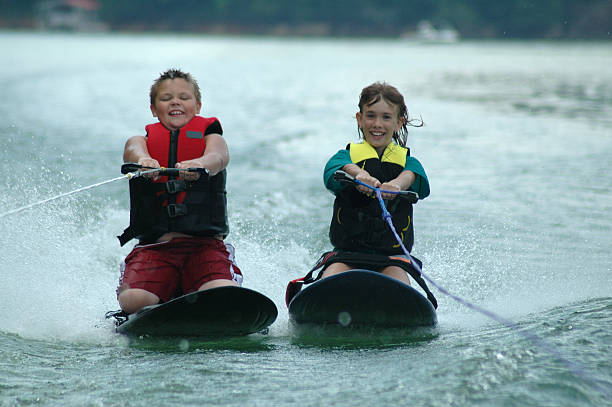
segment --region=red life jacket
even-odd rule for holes
[[[159,122],[145,126],[147,134],[147,147],[150,155],[159,162],[161,166],[169,168],[174,166],[177,162],[198,158],[202,156],[205,150],[206,145],[205,138],[205,131],[210,125],[218,120],[215,118],[207,118],[196,116],[180,130],[178,138],[178,149],[175,157],[170,157],[170,131]]]
[[[206,118],[199,116],[194,116],[194,118],[179,130],[178,138],[173,145],[176,151],[170,152],[173,146],[172,137],[172,133],[159,122],[147,125],[145,128],[147,135],[147,148],[151,157],[157,160],[161,167],[174,168],[176,163],[201,157],[205,150],[206,144],[204,135],[204,131],[213,123],[218,120],[215,118]],[[177,194],[176,199],[176,203],[183,203],[185,196],[185,192],[183,191]],[[163,176],[152,182],[166,183],[169,177]]]
[[[130,179],[130,225],[119,238],[121,245],[134,238],[139,238],[142,243],[154,242],[166,232],[178,232],[196,236],[208,236],[227,235],[229,231],[225,187],[226,171],[224,170],[211,177],[206,177],[203,173],[197,181],[185,181],[177,177],[161,177],[155,181],[142,177]],[[205,136],[212,132],[223,134],[218,119],[196,116],[182,128],[172,132],[159,123],[147,125],[147,147],[150,155],[159,162],[162,167],[173,168],[177,162],[202,157],[206,147]]]

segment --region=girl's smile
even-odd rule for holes
[[[356,118],[359,126],[363,133],[365,140],[376,149],[380,156],[392,139],[395,132],[397,132],[403,123],[399,115],[399,110],[398,106],[389,103],[385,100],[381,98],[379,101],[373,104],[364,106],[361,112],[356,112]]]

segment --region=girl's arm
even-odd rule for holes
[[[355,179],[373,187],[378,188],[382,185],[379,180],[373,177],[365,170],[355,164],[351,163],[343,166],[342,169],[344,171],[355,178]],[[371,195],[374,193],[373,190],[362,185],[357,185],[356,188],[361,192],[367,195]]]
[[[392,180],[382,184],[380,187],[383,190],[394,191],[398,192],[408,190],[413,184],[416,178],[415,173],[409,170],[404,170],[399,176]],[[393,199],[398,195],[394,194],[386,194],[382,194],[383,199]]]
[[[327,189],[334,193],[338,192],[347,187],[338,181],[334,180],[333,175],[338,170],[342,170],[360,181],[372,186],[376,187],[380,186],[380,182],[376,178],[371,177],[369,173],[351,162],[349,150],[345,149],[337,152],[327,163],[324,170],[324,182]],[[371,194],[372,190],[363,186],[359,185],[355,187],[361,192],[365,194]]]
[[[351,163],[349,150],[340,150],[333,156],[329,160],[326,165],[324,170],[323,177],[324,183],[327,189],[334,193],[339,191],[346,187],[346,186],[335,180],[334,180],[333,176],[336,171],[341,169],[347,164]]]
[[[407,157],[403,172],[396,178],[382,185],[380,189],[394,191],[409,190],[415,192],[419,195],[419,199],[423,199],[430,195],[430,188],[428,178],[422,165],[417,158]],[[388,199],[394,198],[390,195],[383,195],[383,198]]]

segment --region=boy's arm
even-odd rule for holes
[[[229,162],[229,154],[226,142],[220,134],[212,133],[205,136],[206,146],[205,150],[202,156],[196,159],[183,161],[176,164],[176,168],[190,168],[194,167],[201,168],[208,168],[211,177],[226,168]],[[160,167],[159,162],[150,156],[146,143],[146,138],[143,136],[133,136],[126,143],[123,156],[124,162],[135,162],[144,166],[157,168]],[[187,180],[193,180],[199,178],[199,173],[187,173],[182,177]]]
[[[226,168],[229,162],[229,153],[227,145],[223,137],[220,134],[212,133],[205,136],[206,147],[202,156],[196,159],[183,161],[176,164],[176,168],[192,168],[190,167],[204,168],[208,169],[210,176],[214,176],[221,171]],[[189,175],[199,175],[196,172]],[[186,176],[186,179],[191,178]]]
[[[144,166],[151,167],[160,167],[159,162],[151,157],[148,151],[146,140],[145,136],[133,136],[127,140],[126,145],[125,143],[123,158],[124,162],[132,162],[137,163]]]

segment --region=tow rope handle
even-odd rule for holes
[[[176,168],[172,168],[160,167],[159,168],[143,166],[139,164],[131,162],[122,164],[121,169],[121,173],[128,175],[128,178],[138,177],[147,173],[151,173],[158,172],[160,176],[177,176],[181,172],[196,172],[207,177],[210,175],[209,170],[205,168],[192,167],[183,169]],[[132,174],[131,176],[128,174]]]
[[[351,184],[356,184],[364,186],[373,190],[377,190],[377,189],[360,181],[355,178],[344,171],[339,170],[334,173],[333,178],[337,181],[342,183]],[[382,193],[386,193],[398,195],[400,199],[406,200],[410,203],[413,204],[417,203],[419,199],[418,193],[411,191],[391,191],[378,189]]]

